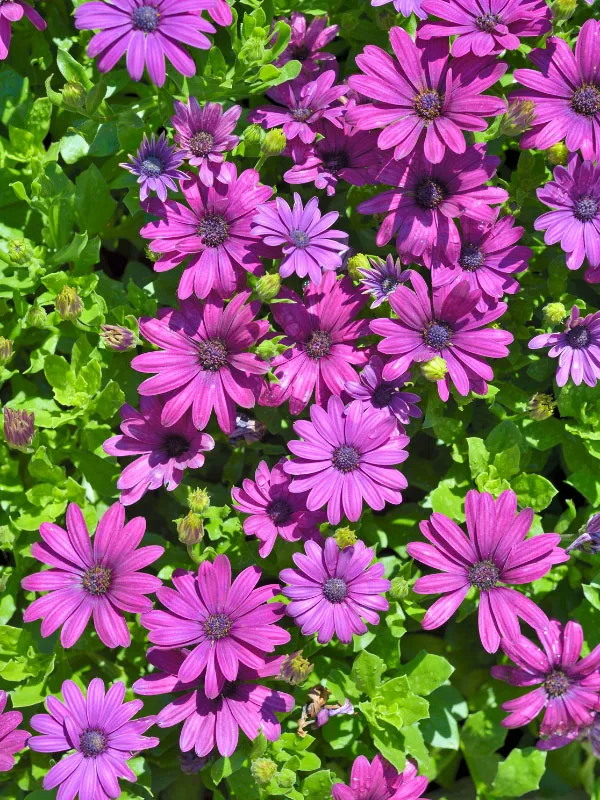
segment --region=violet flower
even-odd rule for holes
[[[583,382],[593,388],[600,377],[600,311],[581,318],[579,308],[573,305],[570,316],[566,322],[564,332],[536,335],[529,343],[529,349],[537,349],[545,347],[550,347],[548,354],[551,358],[559,358],[556,376],[557,385],[561,387],[565,385],[570,378],[578,387]]]
[[[161,201],[167,200],[167,190],[178,191],[175,180],[183,180],[188,176],[177,169],[183,162],[183,157],[177,152],[175,147],[168,145],[164,132],[157,140],[153,133],[149,141],[145,133],[139,149],[135,156],[129,155],[130,161],[118,165],[139,177],[137,181],[140,185],[140,199],[143,203],[147,198],[150,192],[155,192]]]
[[[421,418],[422,412],[416,404],[422,400],[415,393],[400,391],[410,379],[410,373],[405,373],[392,381],[385,381],[383,377],[384,361],[376,354],[363,369],[359,377],[359,381],[346,382],[345,393],[362,404],[365,411],[369,410],[393,417],[400,426],[408,425],[411,418]]]
[[[23,0],[6,0],[0,4],[0,61],[5,60],[8,56],[11,39],[11,24],[22,19],[24,15],[38,30],[45,30],[47,26],[45,21],[31,5]]]

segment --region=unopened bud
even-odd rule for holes
[[[542,310],[543,314],[544,324],[553,326],[558,325],[564,320],[567,315],[567,310],[563,304],[559,302],[554,302],[546,305]]]
[[[5,407],[3,412],[4,416],[4,434],[6,442],[9,446],[15,449],[24,450],[30,445],[33,440],[35,432],[34,421],[34,413],[29,413],[25,410],[19,410]]]
[[[577,6],[577,0],[555,0],[551,5],[553,19],[556,21],[568,20],[572,17],[576,10]]]
[[[265,786],[269,784],[277,772],[277,764],[270,759],[261,757],[251,762],[250,769],[252,775],[255,781],[258,786]]]
[[[510,103],[508,109],[503,116],[500,124],[499,131],[502,135],[515,136],[522,134],[532,126],[536,117],[535,106],[532,100],[518,100]]]
[[[401,600],[407,596],[410,588],[409,583],[405,578],[399,577],[394,577],[391,582],[391,587],[389,591],[389,596],[395,600]]]
[[[22,266],[28,263],[31,257],[31,250],[27,242],[21,239],[17,240],[14,240],[9,243],[8,252],[9,257],[12,263],[17,265]]]
[[[68,81],[62,89],[63,100],[66,105],[73,108],[80,108],[84,106],[86,98],[86,90],[78,81]]]
[[[538,421],[543,421],[553,416],[557,404],[551,395],[542,393],[536,393],[530,400],[528,406],[528,412],[531,419]]]
[[[179,541],[188,546],[192,546],[196,544],[203,538],[204,532],[203,519],[197,514],[191,511],[178,523],[177,529]]]
[[[37,305],[33,305],[28,310],[25,316],[25,324],[29,327],[44,328],[47,316],[45,309]]]
[[[147,245],[145,248],[145,254],[148,259],[152,262],[154,263],[158,261],[162,256],[162,255],[163,254],[152,251]]]
[[[137,344],[137,338],[134,332],[127,328],[116,325],[102,325],[100,335],[108,349],[123,352],[133,349]]]
[[[580,528],[578,537],[566,548],[566,552],[568,553],[575,549],[588,550],[594,554],[600,552],[600,513],[596,513]]]
[[[356,544],[357,540],[357,536],[353,530],[346,526],[336,529],[334,536],[336,542],[341,550],[349,546]]]
[[[275,128],[267,132],[260,146],[261,152],[266,156],[273,156],[281,154],[285,149],[287,142],[286,136],[281,128]]]
[[[258,147],[261,143],[265,135],[264,129],[259,124],[252,124],[245,129],[243,136],[243,140],[245,144],[251,147]]]
[[[436,382],[443,379],[446,376],[448,369],[445,359],[439,356],[437,356],[427,362],[422,363],[420,368],[423,376],[427,380],[431,382]]]
[[[279,293],[281,286],[281,278],[278,272],[271,274],[267,274],[258,279],[256,286],[256,293],[261,302],[268,303],[272,301]]]
[[[314,665],[303,657],[302,650],[288,655],[282,664],[280,672],[282,679],[294,686],[303,683],[308,677],[313,670]]]
[[[76,320],[81,314],[84,307],[81,299],[74,288],[65,285],[55,300],[55,308],[62,320]]]
[[[210,505],[210,497],[206,489],[197,488],[189,491],[187,500],[190,510],[196,514],[202,514]]]
[[[11,359],[13,355],[13,341],[2,336],[0,336],[0,366],[6,365]]]
[[[296,773],[288,768],[282,768],[280,772],[277,775],[277,782],[280,788],[292,788],[296,781]]]
[[[568,164],[568,160],[569,152],[564,142],[559,142],[546,150],[546,156],[549,162],[554,166],[560,165],[565,166]]]
[[[354,280],[359,281],[363,276],[360,270],[367,270],[370,266],[370,262],[366,255],[358,253],[349,258],[347,262],[347,270],[350,277]]]

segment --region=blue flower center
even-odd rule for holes
[[[164,172],[164,162],[158,156],[149,156],[144,159],[141,165],[140,170],[142,174],[148,177],[158,177]]]
[[[551,698],[556,698],[565,694],[569,687],[569,679],[561,670],[554,670],[553,672],[549,673],[545,680],[543,685],[546,692]]]
[[[381,280],[380,287],[383,294],[387,296],[391,294],[396,289],[400,282],[396,277],[391,276],[387,276]]]
[[[291,110],[291,115],[295,121],[304,122],[311,116],[313,112],[311,108],[295,108]]]
[[[443,98],[436,90],[424,90],[415,97],[413,103],[415,111],[420,118],[426,121],[432,121],[441,115],[443,104]]]
[[[266,508],[266,513],[275,525],[283,525],[289,520],[292,510],[288,502],[281,498],[279,498],[272,501]]]
[[[82,585],[85,591],[94,596],[101,596],[105,595],[110,587],[111,581],[111,569],[97,565],[86,570],[82,580]]]
[[[482,591],[488,591],[497,585],[500,573],[498,568],[491,560],[483,560],[471,566],[468,570],[468,578],[471,585],[476,587]]]
[[[579,324],[569,329],[566,333],[567,344],[574,349],[583,349],[588,345],[591,339],[591,335],[587,327],[583,324]]]
[[[476,245],[468,244],[464,244],[461,249],[461,253],[459,259],[459,264],[465,271],[473,272],[484,265],[485,257],[480,248]]]
[[[134,9],[132,13],[132,20],[134,29],[149,33],[155,31],[159,24],[160,15],[157,9],[152,6],[143,6]]]
[[[571,106],[575,113],[585,116],[594,116],[600,112],[600,89],[596,85],[584,84],[573,92],[571,102]]]
[[[386,382],[382,382],[374,391],[372,397],[372,404],[377,408],[384,408],[388,407],[395,392],[394,386]]]
[[[226,637],[231,629],[233,623],[225,613],[218,613],[209,615],[204,622],[204,630],[207,637],[212,641],[216,641]]]
[[[197,231],[206,247],[215,248],[221,245],[227,239],[229,230],[229,225],[224,217],[219,214],[209,214],[202,218],[198,226]]]
[[[214,139],[213,135],[205,131],[199,131],[192,136],[189,143],[189,148],[193,155],[197,157],[205,157],[212,151],[214,144]]]
[[[293,230],[289,232],[289,236],[292,242],[296,247],[304,249],[310,244],[311,240],[310,236],[305,231],[299,230]]]
[[[79,748],[85,758],[94,758],[105,752],[107,748],[107,738],[101,730],[95,728],[93,729],[90,728],[83,731],[80,736],[79,744]]]
[[[330,334],[325,331],[317,330],[312,333],[305,346],[308,357],[314,360],[319,360],[329,354],[332,346],[332,339]]]
[[[342,445],[334,449],[332,457],[333,466],[339,471],[345,474],[352,472],[360,466],[360,452],[353,446]]]
[[[431,210],[436,209],[444,199],[446,192],[445,187],[440,183],[435,181],[430,178],[425,178],[416,186],[415,195],[416,202],[421,208]]]
[[[228,361],[228,351],[225,343],[222,339],[215,338],[197,344],[198,352],[198,360],[203,370],[208,371],[215,372],[227,365]]]
[[[343,602],[348,593],[347,583],[342,578],[330,578],[323,584],[323,595],[332,603],[337,604]]]
[[[435,350],[441,351],[448,343],[451,337],[452,332],[449,326],[445,323],[444,323],[434,321],[429,323],[423,332],[423,338],[426,345]]]
[[[186,452],[189,447],[189,443],[183,436],[175,434],[166,436],[163,446],[169,458],[174,458],[179,456]]]
[[[591,196],[587,195],[581,197],[576,201],[575,206],[574,215],[579,221],[586,222],[593,220],[597,216],[600,205],[598,200]]]
[[[475,19],[475,23],[479,29],[484,32],[490,33],[494,31],[495,27],[500,23],[500,16],[497,14],[488,13],[479,16]]]

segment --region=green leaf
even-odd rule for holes
[[[454,667],[443,657],[429,653],[423,650],[409,663],[401,666],[400,673],[408,678],[411,691],[418,695],[425,696],[430,694],[447,681],[454,671]]]
[[[330,770],[321,770],[310,775],[303,781],[302,788],[302,796],[308,800],[330,800],[331,796],[331,788],[333,784],[333,775]]]
[[[528,474],[524,473],[511,480],[511,486],[516,493],[519,506],[524,507],[531,507],[537,512],[541,511],[548,507],[556,494],[557,490],[550,481],[538,474]]]
[[[351,673],[351,677],[359,690],[370,696],[374,695],[381,682],[381,677],[386,668],[385,662],[377,656],[366,651],[362,651],[354,661]]]
[[[469,465],[473,480],[482,472],[486,470],[489,462],[490,455],[483,440],[479,438],[467,438]]]
[[[59,69],[65,80],[77,82],[83,85],[86,90],[90,90],[92,85],[84,67],[75,60],[66,50],[59,48],[57,52],[57,64]]]
[[[103,231],[111,219],[116,208],[116,202],[112,197],[106,181],[102,174],[93,163],[88,169],[77,177],[76,184],[76,194],[77,214],[81,230],[87,231],[88,235],[92,236]]]
[[[466,753],[476,755],[490,755],[503,746],[508,732],[500,723],[506,715],[504,711],[499,709],[486,709],[470,714],[461,732],[461,740]]]
[[[512,750],[508,757],[498,765],[498,771],[491,788],[494,796],[499,798],[512,797],[521,797],[539,788],[540,780],[544,772],[547,754],[535,748],[527,748],[522,750],[518,749]]]

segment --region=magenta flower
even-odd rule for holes
[[[149,141],[145,133],[141,145],[136,156],[129,155],[129,161],[119,165],[138,177],[138,182],[140,186],[140,199],[143,203],[147,198],[150,192],[155,192],[161,201],[166,201],[168,188],[177,193],[176,180],[183,180],[188,176],[177,169],[183,162],[183,157],[177,152],[175,146],[169,146],[163,132],[157,140],[153,133]]]
[[[363,366],[367,360],[367,354],[356,347],[356,340],[369,332],[369,322],[354,319],[366,302],[347,277],[338,281],[333,272],[325,272],[320,285],[309,284],[302,299],[294,292],[284,287],[278,296],[292,302],[275,303],[270,306],[275,321],[283,328],[285,335],[281,342],[289,348],[274,358],[271,367],[279,383],[271,388],[274,405],[290,400],[290,412],[296,416],[304,409],[315,391],[317,403],[323,407],[331,394],[340,395],[346,382],[354,380],[356,375],[352,365]]]
[[[408,758],[404,771],[400,773],[386,760],[378,753],[370,764],[365,756],[358,756],[353,763],[351,772],[350,785],[339,783],[333,784],[332,793],[333,800],[425,800],[421,795],[428,785],[428,778],[418,775],[417,767],[413,761]]]
[[[0,690],[0,772],[6,772],[12,769],[15,762],[14,755],[24,748],[30,736],[29,731],[17,728],[22,722],[23,718],[21,713],[14,710],[9,712],[5,712],[7,697],[6,691]]]
[[[600,311],[581,318],[579,308],[574,305],[563,332],[537,335],[529,343],[529,349],[537,349],[545,347],[550,347],[548,355],[553,358],[559,358],[556,375],[556,382],[559,387],[565,386],[570,377],[577,386],[584,382],[591,387],[595,387],[600,375]]]
[[[248,515],[242,525],[247,536],[255,535],[260,540],[259,555],[265,559],[271,552],[278,535],[283,539],[290,542],[306,539],[321,540],[319,525],[325,521],[325,515],[320,512],[312,512],[306,509],[306,495],[290,492],[291,479],[285,472],[283,468],[284,461],[277,462],[270,473],[266,461],[261,461],[255,473],[255,480],[243,479],[242,488],[234,487],[232,493],[236,510]]]
[[[278,584],[271,584],[255,589],[262,572],[253,566],[242,571],[232,583],[229,559],[224,555],[218,555],[213,564],[206,560],[200,564],[197,575],[176,569],[172,577],[175,589],[163,588],[157,592],[157,597],[167,610],[154,610],[142,615],[141,622],[149,631],[149,640],[162,648],[192,648],[185,657],[177,673],[180,681],[187,683],[194,681],[204,672],[204,687],[207,697],[214,699],[221,693],[226,682],[236,680],[241,664],[258,670],[264,663],[264,653],[272,653],[277,645],[286,644],[290,639],[290,634],[276,624],[285,613],[282,603],[266,603],[281,591]]]
[[[66,513],[67,531],[52,523],[43,523],[39,529],[43,543],[35,542],[31,549],[32,556],[52,568],[25,577],[21,583],[23,590],[48,593],[33,602],[24,612],[23,618],[26,623],[42,618],[41,635],[46,638],[62,626],[60,641],[64,648],[72,647],[80,638],[92,616],[95,630],[101,641],[109,648],[128,647],[132,639],[123,612],[138,614],[152,609],[152,601],[144,595],[155,593],[162,584],[159,578],[139,571],[157,560],[165,552],[161,546],[138,547],[145,532],[145,518],[137,517],[125,524],[125,511],[121,504],[115,503],[101,516],[92,545],[82,512],[75,503],[70,503]]]
[[[538,199],[553,210],[538,217],[534,226],[536,230],[545,230],[544,242],[549,245],[560,242],[561,247],[567,254],[567,265],[570,270],[579,269],[586,257],[592,269],[600,269],[600,166],[588,160],[582,161],[575,153],[569,157],[568,167],[557,166],[554,171],[554,179],[537,190]]]
[[[244,271],[256,272],[262,269],[256,239],[251,233],[251,220],[257,206],[269,199],[272,193],[271,187],[259,185],[259,173],[252,169],[243,171],[238,178],[235,166],[229,162],[222,164],[220,176],[213,186],[207,187],[195,176],[190,176],[181,186],[187,205],[171,200],[161,204],[150,200],[149,211],[160,217],[158,221],[151,222],[141,229],[141,235],[150,240],[149,249],[162,255],[153,266],[157,272],[167,271],[179,265],[191,256],[178,287],[178,297],[182,300],[194,295],[204,299],[212,290],[223,297],[230,297],[237,289]]]
[[[396,12],[408,17],[413,13],[420,19],[425,19],[426,15],[422,7],[423,0],[371,0],[371,6],[378,7],[385,5],[393,1],[393,5]]]
[[[414,42],[405,30],[395,26],[390,32],[390,40],[396,59],[377,46],[367,45],[363,53],[357,56],[356,63],[364,74],[350,76],[348,82],[351,88],[376,102],[356,105],[348,113],[348,122],[363,130],[383,129],[378,138],[378,147],[383,150],[394,148],[394,158],[398,160],[409,156],[414,150],[423,151],[426,160],[435,164],[441,162],[448,149],[454,153],[463,154],[467,150],[463,131],[481,131],[488,127],[482,117],[498,116],[507,110],[504,99],[481,94],[502,77],[508,67],[493,56],[484,59],[470,56],[450,61],[448,57],[448,42]]]
[[[596,647],[587,657],[580,659],[583,642],[583,629],[579,623],[570,620],[564,627],[556,620],[551,620],[545,628],[537,631],[543,651],[521,634],[501,639],[502,648],[506,654],[517,666],[493,666],[491,672],[493,677],[516,686],[537,687],[526,694],[502,704],[502,708],[511,713],[501,722],[507,729],[527,725],[545,708],[544,715],[540,728],[540,736],[545,737],[561,736],[570,739],[577,735],[578,729],[592,724],[595,719],[595,712],[600,710],[600,646]],[[545,749],[543,742],[538,742],[539,749]]]
[[[199,167],[199,177],[202,184],[209,187],[213,185],[214,179],[219,177],[220,168],[223,162],[223,154],[237,146],[240,137],[232,135],[242,110],[240,105],[235,105],[224,112],[221,104],[208,102],[202,108],[195,97],[190,97],[187,105],[177,99],[174,104],[175,114],[170,120],[176,132],[174,138],[180,148],[180,155],[189,161],[190,165]]]
[[[163,485],[171,492],[180,484],[185,468],[196,469],[204,465],[204,452],[214,449],[214,440],[210,435],[197,430],[192,421],[189,411],[176,423],[168,428],[162,425],[161,420],[164,403],[160,398],[142,396],[140,400],[140,412],[128,404],[121,406],[120,413],[122,418],[121,433],[106,440],[103,445],[104,452],[117,457],[139,456],[123,470],[117,482],[117,488],[121,490],[121,503],[126,506],[137,502],[147,491],[157,489]]]
[[[497,212],[490,207],[504,202],[509,196],[504,189],[485,185],[493,176],[499,161],[498,157],[486,155],[485,145],[478,144],[468,148],[464,154],[458,155],[447,151],[441,163],[432,164],[421,154],[415,152],[402,162],[389,162],[379,175],[380,182],[396,187],[358,205],[359,213],[385,214],[385,218],[376,237],[377,246],[385,246],[396,234],[396,247],[399,253],[410,255],[417,261],[421,260],[430,268],[443,263],[454,262],[460,257],[460,238],[454,220],[458,216],[486,223],[493,223]]]
[[[191,407],[193,423],[198,430],[205,429],[214,408],[220,428],[226,433],[234,432],[236,417],[236,403],[245,408],[251,408],[260,394],[262,383],[260,376],[268,371],[269,365],[254,354],[246,351],[267,333],[270,324],[266,320],[258,321],[254,319],[260,308],[260,301],[245,304],[251,291],[238,293],[225,307],[221,299],[213,296],[202,302],[193,297],[180,302],[180,310],[160,309],[157,319],[141,318],[139,331],[148,341],[163,349],[135,356],[131,363],[134,369],[143,373],[158,373],[140,384],[139,391],[143,397],[171,393],[164,405],[161,416],[161,425],[171,428]]]
[[[100,30],[89,42],[87,52],[90,59],[99,56],[97,66],[101,72],[109,72],[126,53],[127,69],[132,80],[140,81],[146,65],[151,82],[162,88],[166,78],[166,67],[165,58],[169,60],[177,71],[186,77],[193,77],[196,73],[195,62],[182,45],[188,45],[205,50],[212,48],[212,43],[205,34],[215,32],[214,26],[202,18],[201,12],[215,5],[215,0],[187,0],[183,3],[173,0],[93,0],[78,7],[75,11],[75,26],[77,30]]]
[[[119,777],[135,783],[137,778],[126,762],[141,751],[159,745],[159,739],[142,735],[155,723],[155,717],[132,719],[143,707],[142,701],[136,700],[124,703],[125,685],[118,681],[105,693],[105,683],[99,678],[93,678],[89,684],[86,697],[73,681],[67,680],[62,685],[63,703],[53,696],[46,698],[47,714],[35,714],[31,720],[31,727],[40,734],[29,739],[29,747],[36,752],[51,753],[74,751],[59,761],[48,771],[43,780],[43,787],[47,792],[59,786],[57,796],[63,800],[79,796],[80,800],[115,798],[120,796]]]
[[[517,69],[514,74],[515,80],[525,87],[513,93],[509,99],[531,100],[535,105],[536,119],[533,127],[522,136],[520,143],[522,148],[546,149],[564,139],[569,152],[580,150],[584,158],[591,161],[600,160],[600,80],[598,76],[597,66],[600,60],[600,20],[588,19],[581,27],[575,46],[575,55],[564,39],[554,36],[547,40],[545,48],[532,51],[528,57],[539,70]]]
[[[234,681],[228,683],[216,697],[210,699],[203,688],[195,681],[185,683],[178,678],[178,674],[188,654],[187,650],[164,650],[160,648],[151,648],[147,653],[147,660],[159,670],[137,680],[133,686],[135,693],[143,695],[157,695],[181,692],[186,693],[164,707],[157,716],[157,725],[162,728],[171,727],[183,721],[179,743],[181,751],[185,753],[193,749],[197,756],[207,756],[216,749],[221,756],[227,757],[232,755],[237,747],[240,728],[251,741],[262,732],[268,741],[275,741],[281,736],[281,726],[276,714],[288,712],[294,707],[294,698],[288,694],[253,682],[266,677],[278,676],[283,657],[267,658],[255,669],[240,665],[237,677]]]
[[[359,273],[363,276],[360,281],[363,293],[371,295],[374,299],[370,308],[376,308],[386,301],[399,285],[404,283],[410,278],[411,270],[402,270],[402,259],[394,259],[392,255],[388,255],[385,262],[378,257],[369,258],[370,268],[359,268]]]
[[[304,207],[299,195],[295,192],[293,208],[281,197],[259,207],[253,219],[252,233],[263,241],[265,245],[277,249],[276,257],[283,259],[279,267],[281,277],[288,277],[294,273],[303,278],[308,276],[313,283],[317,284],[321,282],[323,271],[338,269],[342,264],[342,256],[348,249],[347,243],[348,233],[331,228],[339,218],[339,212],[332,211],[322,216],[318,206],[319,202],[316,197],[311,198]]]
[[[326,409],[313,404],[310,409],[311,421],[294,422],[294,431],[303,438],[288,442],[288,449],[297,457],[285,463],[284,470],[295,477],[290,487],[291,492],[309,492],[306,502],[307,509],[315,511],[327,504],[327,516],[331,525],[338,525],[343,513],[351,521],[357,521],[362,511],[363,500],[373,509],[382,510],[386,501],[395,505],[403,501],[400,490],[407,487],[406,478],[395,466],[406,460],[408,454],[404,448],[408,442],[408,437],[397,432],[396,419],[373,414],[357,401],[351,403],[346,412],[340,397],[330,396]]]
[[[6,0],[0,4],[0,61],[5,60],[8,55],[11,38],[11,23],[21,20],[25,16],[39,30],[45,30],[47,26],[43,18],[36,12],[32,6],[22,0]]]
[[[427,22],[419,29],[419,36],[425,40],[443,38],[446,42],[450,36],[456,36],[452,48],[453,55],[460,56],[469,53],[479,57],[500,53],[505,50],[518,50],[521,38],[532,37],[538,38],[552,29],[552,14],[545,0],[423,0],[422,7],[425,13],[439,18],[439,22]]]
[[[311,540],[304,544],[305,554],[294,554],[293,559],[298,569],[285,568],[280,574],[280,580],[287,584],[282,593],[292,601],[287,606],[287,612],[301,629],[301,633],[306,637],[318,632],[317,641],[324,645],[335,636],[343,643],[350,643],[354,634],[361,635],[367,632],[365,621],[376,626],[379,622],[379,612],[388,610],[389,604],[380,593],[388,591],[391,585],[383,576],[385,566],[381,563],[371,564],[374,558],[374,550],[366,547],[362,541],[341,550],[333,537],[328,537],[323,548]]]
[[[476,307],[477,311],[484,313],[495,306],[505,294],[515,294],[519,289],[519,283],[514,275],[527,269],[528,261],[532,254],[531,248],[517,245],[525,229],[514,225],[514,217],[506,216],[490,224],[482,223],[463,217],[460,223],[460,255],[454,263],[437,267],[432,272],[432,282],[435,287],[463,281],[467,281],[472,291],[480,291],[481,297]]]
[[[378,345],[379,351],[393,356],[383,369],[383,378],[388,381],[396,379],[414,363],[426,362],[438,356],[446,360],[448,374],[437,382],[439,397],[446,402],[449,396],[450,384],[454,385],[460,395],[467,396],[471,390],[479,394],[487,394],[488,388],[487,381],[493,380],[493,371],[485,359],[507,357],[507,347],[513,340],[512,334],[500,329],[484,327],[505,314],[506,306],[503,302],[483,313],[475,312],[481,296],[479,291],[472,291],[468,282],[463,281],[452,286],[434,289],[431,297],[425,281],[418,273],[413,271],[410,278],[414,291],[401,284],[389,298],[389,303],[399,319],[378,319],[371,321],[371,331],[384,337]]]
[[[291,60],[301,61],[302,68],[301,75],[315,79],[321,71],[332,70],[337,71],[338,66],[335,55],[322,50],[335,38],[339,30],[339,25],[327,26],[327,16],[319,17],[314,17],[308,25],[306,18],[302,13],[292,12],[290,20],[283,17],[283,21],[290,25],[291,31],[290,40],[286,48],[275,62],[275,66],[281,66]]]
[[[334,70],[327,70],[308,83],[303,80],[288,81],[266,93],[278,105],[272,106],[262,106],[250,112],[247,121],[260,124],[267,129],[281,126],[288,142],[297,137],[306,144],[313,142],[317,134],[316,123],[322,120],[328,120],[336,124],[338,119],[345,113],[345,107],[337,101],[347,92],[348,87],[342,84],[334,85],[336,74]]]
[[[360,374],[359,381],[348,382],[345,387],[345,393],[362,404],[364,412],[369,410],[393,417],[401,426],[408,425],[411,418],[418,418],[422,416],[422,412],[416,404],[422,399],[414,393],[401,391],[406,382],[410,380],[410,374],[406,373],[391,381],[383,381],[383,373],[384,363],[380,357],[375,354]]]
[[[533,509],[527,508],[517,513],[517,496],[512,490],[504,491],[496,501],[490,494],[470,490],[465,498],[465,513],[468,538],[457,524],[443,514],[433,513],[429,521],[420,522],[420,530],[430,544],[414,542],[406,546],[410,556],[439,571],[418,579],[413,588],[417,594],[444,594],[430,606],[422,622],[424,630],[432,630],[444,624],[462,603],[471,587],[479,589],[479,633],[485,651],[492,653],[498,650],[501,637],[513,639],[519,635],[519,618],[538,630],[550,624],[546,615],[532,600],[515,590],[499,584],[527,584],[546,575],[553,565],[567,561],[570,557],[558,546],[561,536],[554,533],[540,534],[527,539],[534,515]]]

